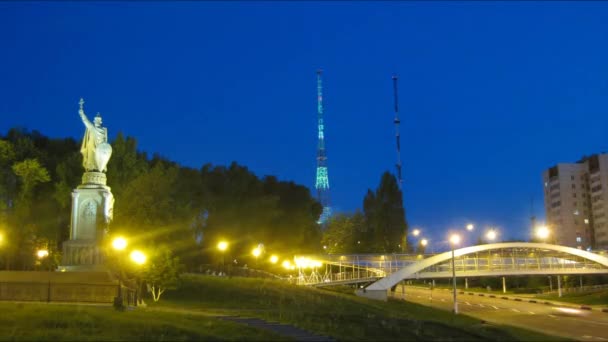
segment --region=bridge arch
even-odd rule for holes
[[[454,250],[454,257],[456,258],[479,252],[506,249],[519,249],[542,250],[552,251],[582,258],[588,260],[601,267],[600,272],[597,269],[593,270],[584,270],[579,273],[608,273],[608,258],[601,255],[569,247],[542,243],[511,242],[509,243],[498,243],[473,246]],[[386,297],[386,291],[397,284],[404,279],[413,279],[422,271],[428,268],[451,260],[453,252],[449,251],[425,259],[405,267],[373,283],[365,288],[365,292],[380,292],[384,291],[385,295],[379,294],[380,297]],[[500,271],[484,274],[478,275],[501,275]],[[546,273],[560,274],[559,270],[554,270]],[[535,272],[527,274],[540,274],[543,272]],[[511,272],[505,272],[502,274],[514,274]],[[370,297],[377,297],[374,295],[366,295]]]

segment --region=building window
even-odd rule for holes
[[[584,223],[587,224],[589,224],[589,220],[588,219],[584,219]]]
[[[575,178],[572,174],[571,176],[571,180],[574,180]]]
[[[576,237],[576,242],[579,243],[583,242],[582,241],[581,237],[579,236]]]
[[[575,192],[574,194],[573,192],[573,198],[576,198],[577,197]]]

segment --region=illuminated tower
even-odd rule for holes
[[[323,107],[322,84],[322,70],[317,70],[317,88],[318,98],[317,96],[318,103],[317,107],[318,117],[318,137],[317,160],[316,182],[315,187],[317,191],[317,199],[323,207],[323,211],[319,219],[318,223],[321,224],[325,223],[331,214],[330,200],[329,183],[327,162],[327,158],[325,149],[324,134]]]

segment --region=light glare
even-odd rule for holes
[[[458,245],[460,243],[461,239],[459,235],[457,234],[453,234],[450,238],[450,242],[454,245]]]
[[[127,246],[127,240],[122,237],[116,237],[112,242],[112,247],[116,250],[120,250],[118,251],[124,250]]]
[[[549,228],[545,226],[541,226],[536,229],[536,236],[541,239],[547,239],[550,234]]]
[[[220,241],[217,246],[217,248],[221,251],[225,251],[228,247],[228,243],[225,241]]]
[[[142,252],[138,250],[134,250],[130,255],[131,260],[137,264],[141,265],[145,263],[147,258],[145,254]]]

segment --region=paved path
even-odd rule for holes
[[[276,322],[270,322],[257,318],[247,318],[235,316],[218,316],[217,318],[247,325],[252,327],[269,330],[283,336],[290,337],[297,341],[334,341],[334,340],[326,336],[317,335],[291,325],[283,324]]]
[[[324,342],[335,341],[335,340],[327,336],[318,335],[291,325],[278,323],[279,322],[269,322],[262,319],[218,314],[214,312],[206,312],[198,310],[195,310],[180,308],[155,307],[147,307],[146,310],[157,311],[171,312],[187,314],[201,315],[234,322],[247,325],[252,327],[269,330],[283,336],[291,338],[297,341],[320,341]]]

